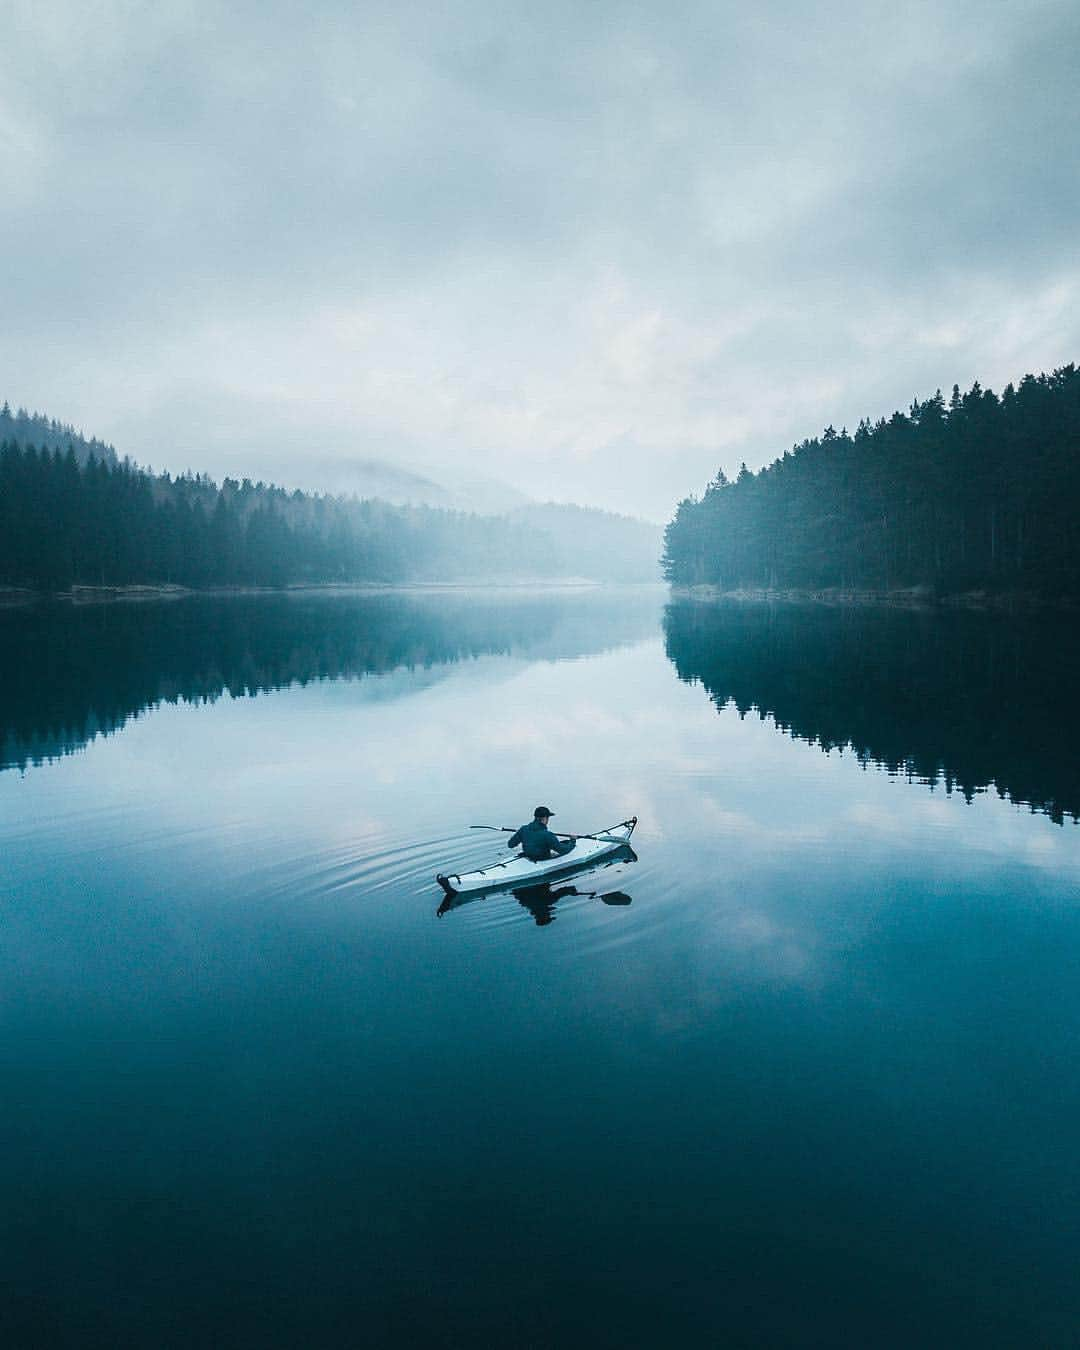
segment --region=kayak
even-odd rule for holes
[[[535,862],[518,852],[505,859],[462,874],[437,875],[436,880],[448,896],[504,887],[527,886],[549,876],[587,866],[627,846],[638,819],[634,817],[613,827],[587,835],[579,835],[574,849],[568,853]]]
[[[437,875],[436,880],[448,896],[497,888],[531,885],[546,877],[588,866],[627,846],[638,819],[634,817],[613,827],[587,835],[579,835],[574,850],[536,862],[517,852],[508,858],[462,874]]]

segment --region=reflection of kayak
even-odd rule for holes
[[[588,836],[580,835],[572,852],[535,862],[518,853],[502,861],[462,874],[438,875],[436,879],[448,896],[500,888],[528,886],[555,874],[564,874],[593,864],[627,845],[636,823],[636,816],[614,827]]]
[[[637,856],[628,843],[583,864],[567,864],[560,873],[526,885],[513,885],[508,892],[541,923],[554,909],[555,903],[567,894],[600,900],[605,905],[626,906],[633,902],[631,897],[620,891],[601,892],[579,890],[583,878],[592,878],[610,867],[620,864],[638,862]],[[479,901],[508,894],[506,883],[496,883],[485,888],[461,893],[450,890],[446,892],[436,912],[440,918],[451,910]]]
[[[497,881],[485,887],[460,893],[444,886],[446,892],[436,912],[440,918],[451,910],[474,902],[509,893],[542,924],[551,921],[556,902],[568,894],[599,900],[605,905],[628,906],[632,898],[621,891],[598,892],[578,889],[584,877],[592,878],[614,865],[637,862],[637,856],[629,844],[621,844],[612,851],[592,856],[583,863],[567,861],[573,855],[566,855],[563,866],[558,873],[536,880],[535,872],[527,885]]]

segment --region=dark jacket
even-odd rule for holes
[[[518,829],[508,840],[508,847],[513,848],[520,844],[526,857],[533,861],[541,861],[551,857],[568,853],[575,847],[575,840],[561,840],[536,818]]]

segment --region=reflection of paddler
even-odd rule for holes
[[[613,906],[626,906],[632,902],[632,898],[619,890],[607,893],[582,892],[572,885],[563,886],[555,889],[548,883],[542,883],[533,886],[515,889],[512,893],[521,905],[533,915],[537,926],[545,926],[555,921],[554,907],[558,900],[567,895],[577,895],[586,898],[598,898],[605,904]]]
[[[553,889],[549,883],[543,883],[532,886],[516,889],[512,893],[521,905],[533,915],[537,926],[544,926],[554,921],[554,908],[557,901],[564,896],[579,894],[575,886],[569,885]]]

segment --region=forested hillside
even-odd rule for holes
[[[546,531],[542,507],[528,521],[420,507],[394,506],[378,500],[339,499],[227,479],[220,487],[203,476],[154,476],[129,464],[91,457],[81,464],[74,447],[34,449],[12,440],[0,445],[0,585],[63,591],[74,584],[111,585],[171,583],[195,588],[357,582],[528,580],[579,577],[605,581],[642,581],[656,578],[660,531],[599,512],[581,511],[574,530]]]
[[[1048,375],[1026,376],[1017,388],[1010,383],[1000,397],[976,384],[963,396],[955,386],[947,405],[941,393],[877,423],[861,422],[854,436],[827,428],[822,436],[807,440],[754,475],[744,467],[733,483],[721,473],[700,498],[684,499],[666,530],[664,565],[667,578],[678,585],[711,584],[725,591],[743,588],[820,589],[926,587],[938,593],[1021,590],[1049,597],[1080,597],[1080,374],[1072,363]]]

